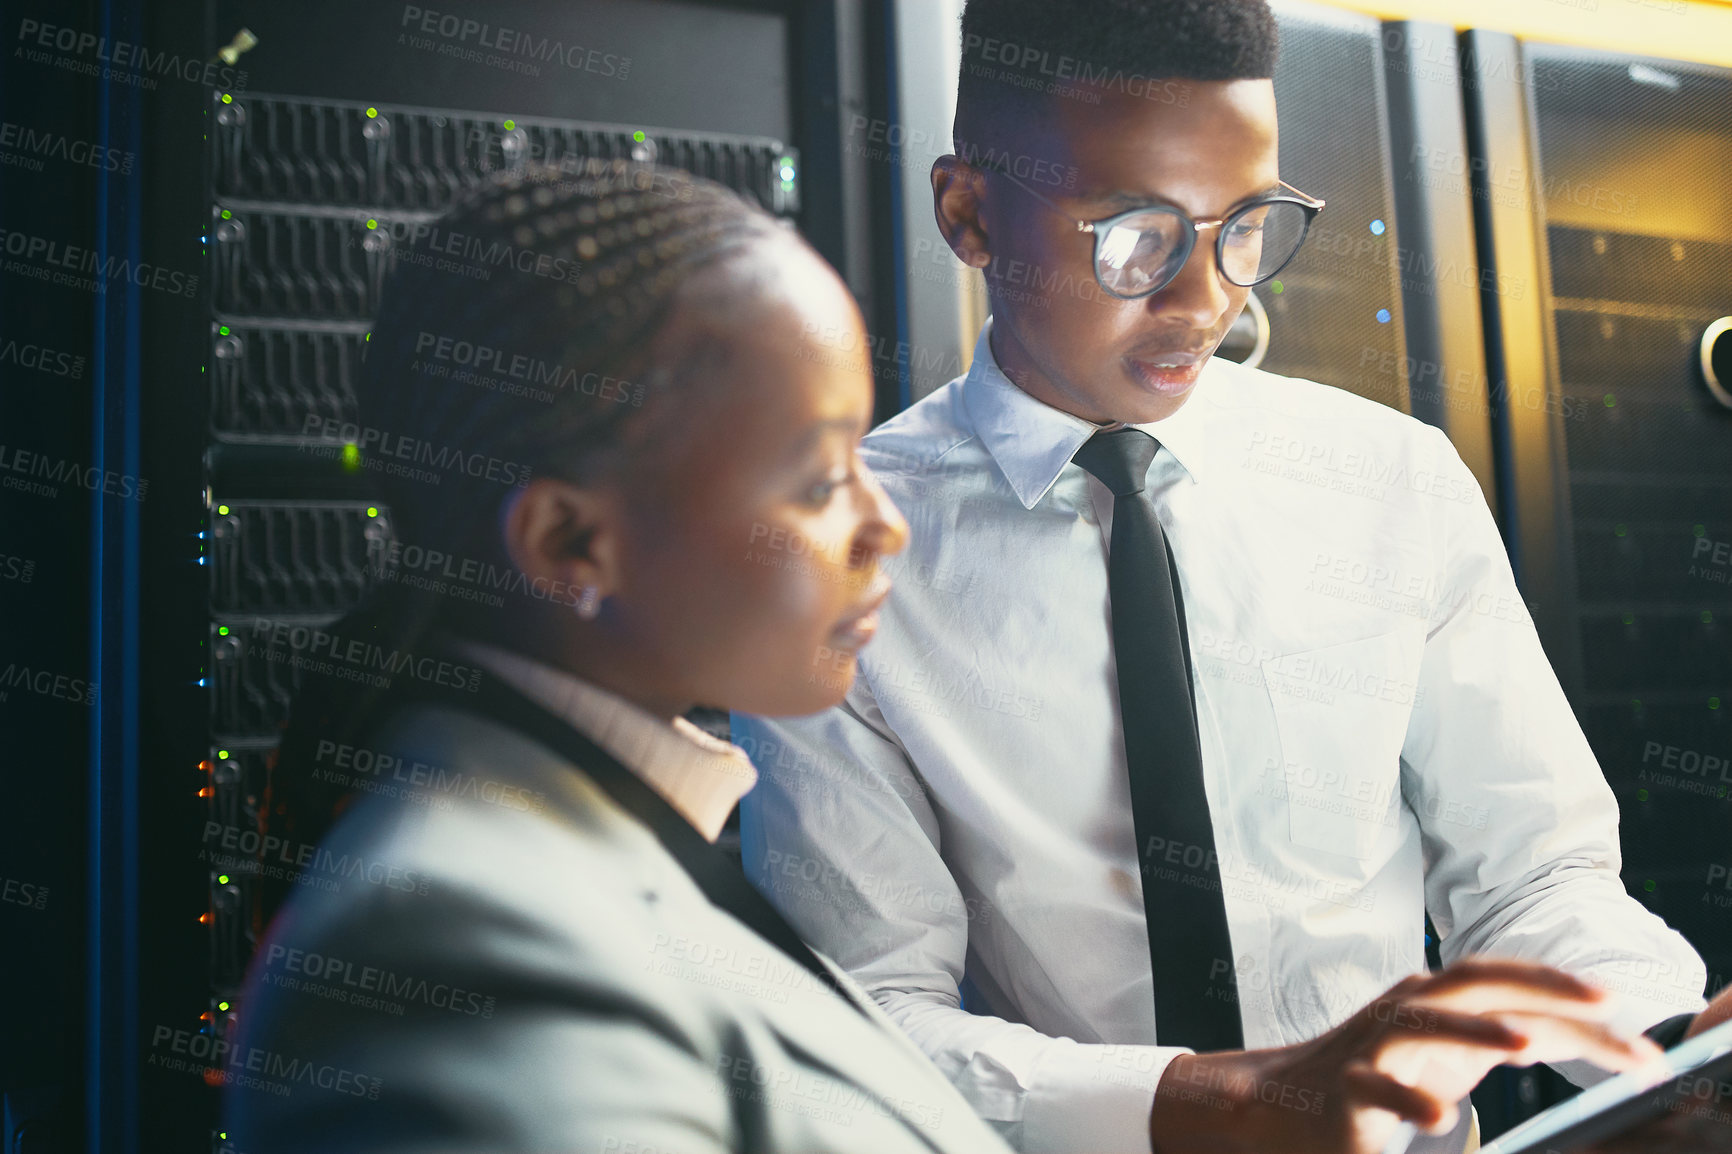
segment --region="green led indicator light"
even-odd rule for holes
[[[370,337],[371,335],[369,331],[368,333],[364,334],[364,342],[370,343]]]
[[[374,107],[368,107],[366,110],[366,116],[369,118],[377,118],[378,114],[378,110]]]
[[[505,120],[502,126],[508,131],[514,131],[516,126],[514,120]]]
[[[232,218],[232,214],[230,210],[224,209],[221,212],[221,219],[227,220]]]
[[[1623,616],[1622,621],[1625,626],[1635,625],[1635,616],[1631,613],[1626,612]]]
[[[1643,884],[1643,888],[1645,892],[1652,893],[1657,889],[1657,884],[1653,879],[1648,879]]]
[[[1615,396],[1609,392],[1604,398],[1604,405],[1608,408],[1612,408],[1616,406]]]
[[[227,1011],[230,1007],[230,1003],[226,1001],[218,1002],[218,1009],[221,1011]]]
[[[225,505],[219,505],[217,510],[220,515],[226,515],[230,512],[229,506]]]
[[[228,759],[229,755],[229,751],[225,750],[219,750],[217,753],[218,758],[224,760]]]
[[[229,875],[223,874],[218,877],[219,884],[228,884],[229,880]]]
[[[1284,286],[1282,282],[1277,280],[1271,282],[1271,290],[1273,293],[1278,295],[1284,292]]]
[[[230,327],[225,325],[223,326],[219,326],[219,334],[225,336],[230,334]]]
[[[1705,525],[1698,524],[1694,526],[1694,536],[1699,538],[1706,535]]]
[[[231,633],[229,627],[223,626],[218,629],[219,636],[227,636]]]
[[[360,453],[358,445],[351,443],[344,446],[342,452],[342,460],[344,468],[349,471],[353,471],[359,468],[360,460]]]
[[[367,511],[367,515],[370,519],[378,516],[378,509],[375,507],[368,507]]]
[[[224,93],[221,97],[221,102],[225,104],[230,104],[233,102],[233,98],[231,94]]]
[[[1615,536],[1622,538],[1627,535],[1627,529],[1625,525],[1619,523],[1614,530]]]
[[[646,139],[646,135],[641,129],[633,132],[633,140],[638,143],[643,143]]]
[[[1707,610],[1703,610],[1701,614],[1701,620],[1703,624],[1711,624],[1713,621],[1713,615],[1711,611]]]
[[[366,223],[366,227],[371,230],[376,230],[378,226],[378,223],[376,219],[369,218]]]
[[[1637,791],[1637,799],[1644,802],[1648,800],[1649,796],[1648,790],[1644,788]]]
[[[1718,710],[1720,706],[1720,700],[1717,696],[1708,698],[1708,708],[1711,710]]]

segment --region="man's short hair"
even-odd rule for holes
[[[957,111],[958,148],[994,124],[1039,114],[1042,105],[1089,85],[1159,99],[1172,89],[1159,87],[1162,81],[1217,81],[1272,78],[1278,54],[1278,28],[1265,0],[967,0],[962,17],[962,52]]]

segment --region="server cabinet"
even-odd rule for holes
[[[1489,361],[1501,403],[1496,426],[1509,546],[1543,641],[1621,806],[1625,887],[1690,939],[1708,962],[1710,993],[1732,977],[1732,717],[1732,437],[1732,417],[1715,374],[1726,367],[1723,317],[1732,312],[1732,213],[1724,176],[1732,169],[1732,71],[1535,43],[1475,31],[1464,39],[1470,115],[1477,141],[1476,197],[1484,259],[1505,291],[1485,295]]]
[[[66,1050],[84,1064],[85,1087],[61,1070],[7,1083],[7,1139],[53,1121],[92,1150],[224,1150],[225,1138],[212,1124],[239,987],[260,928],[259,881],[273,868],[269,799],[274,749],[305,666],[293,660],[295,634],[337,619],[374,583],[394,579],[402,543],[362,447],[345,439],[371,318],[392,261],[464,187],[529,161],[628,156],[681,166],[734,187],[797,226],[838,265],[870,248],[844,230],[838,60],[860,76],[865,4],[579,0],[571,4],[500,3],[450,22],[415,5],[314,1],[289,7],[238,0],[175,3],[129,0],[106,31],[194,63],[198,79],[148,85],[114,77],[103,97],[138,166],[106,177],[94,198],[118,252],[130,244],[188,276],[188,294],[144,293],[113,321],[119,333],[74,440],[112,439],[115,469],[150,480],[150,500],[72,534],[97,555],[64,559],[106,574],[87,595],[98,606],[86,646],[103,645],[104,708],[88,788],[67,795],[87,816],[54,836],[89,857],[89,877],[66,874],[67,911],[82,916],[88,1002],[72,1020]],[[93,135],[102,119],[89,101],[80,107]],[[221,72],[219,49],[246,49]]]

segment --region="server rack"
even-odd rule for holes
[[[1298,255],[1276,280],[1253,291],[1268,317],[1260,368],[1343,387],[1406,413],[1412,411],[1407,378],[1406,312],[1424,300],[1404,291],[1402,252],[1404,222],[1398,219],[1387,64],[1382,24],[1372,18],[1289,0],[1274,0],[1282,43],[1275,78],[1282,178],[1327,202]],[[1253,307],[1240,322],[1259,320]]]
[[[209,517],[210,747],[206,762],[207,830],[219,829],[209,861],[210,1000],[201,1030],[226,1041],[240,1012],[240,984],[262,925],[261,880],[271,872],[273,756],[293,698],[306,676],[289,640],[295,630],[324,628],[358,602],[374,582],[391,579],[392,514],[366,475],[365,450],[353,439],[338,445],[323,431],[355,422],[355,391],[372,315],[395,254],[468,187],[524,164],[624,158],[673,164],[735,188],[784,218],[799,213],[799,151],[778,140],[427,108],[225,92],[213,94],[210,166],[211,255]]]
[[[67,633],[59,644],[101,650],[102,706],[91,710],[88,788],[61,789],[68,815],[36,839],[80,858],[85,870],[21,870],[63,884],[53,927],[85,961],[40,1010],[14,1000],[33,1068],[7,1072],[3,1138],[106,1151],[228,1149],[213,1120],[224,1069],[209,1049],[230,1026],[256,923],[255,846],[222,844],[225,830],[258,831],[278,728],[298,672],[247,647],[260,623],[330,621],[387,569],[392,518],[342,445],[309,445],[308,417],[337,425],[351,408],[372,303],[403,233],[426,221],[485,165],[645,150],[727,181],[795,221],[872,309],[871,240],[856,210],[876,196],[841,165],[840,123],[863,104],[873,7],[867,0],[573,0],[552,10],[534,0],[500,0],[489,16],[552,41],[606,45],[635,55],[632,83],[583,69],[545,68],[542,77],[394,45],[404,6],[311,0],[290,10],[241,0],[118,0],[106,33],[201,62],[249,26],[258,45],[240,63],[248,83],[103,81],[94,100],[61,69],[35,75],[87,139],[111,141],[138,162],[91,181],[110,247],[183,272],[196,287],[182,297],[150,292],[98,316],[91,413],[68,428],[67,457],[112,444],[100,463],[150,480],[149,503],[107,501],[96,520],[65,520],[59,535],[92,543],[88,585],[67,590],[93,607],[89,638]],[[25,755],[43,763],[83,743],[56,736],[62,718],[40,710],[42,724],[26,736]],[[46,198],[32,223],[71,214],[78,197]],[[771,170],[738,150],[790,140]],[[56,566],[81,564],[74,548]]]
[[[1625,888],[1692,941],[1707,962],[1710,994],[1732,979],[1732,888],[1725,887],[1732,822],[1732,587],[1713,554],[1732,534],[1732,416],[1713,388],[1715,323],[1732,312],[1732,222],[1721,185],[1732,164],[1732,70],[1520,41],[1506,35],[1472,31],[1461,42],[1475,160],[1475,206],[1482,261],[1497,277],[1483,297],[1487,356],[1497,404],[1495,431],[1507,542],[1541,638],[1620,806]],[[1633,975],[1665,993],[1666,977]]]

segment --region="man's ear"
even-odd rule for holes
[[[572,588],[595,587],[603,598],[616,594],[622,588],[620,508],[612,494],[543,476],[514,493],[503,510],[501,526],[503,545],[513,565],[533,581],[539,578],[562,582]]]
[[[985,180],[983,172],[954,154],[946,154],[935,161],[930,174],[934,193],[934,208],[937,227],[957,257],[970,267],[985,268],[991,263],[990,238],[982,215]]]

